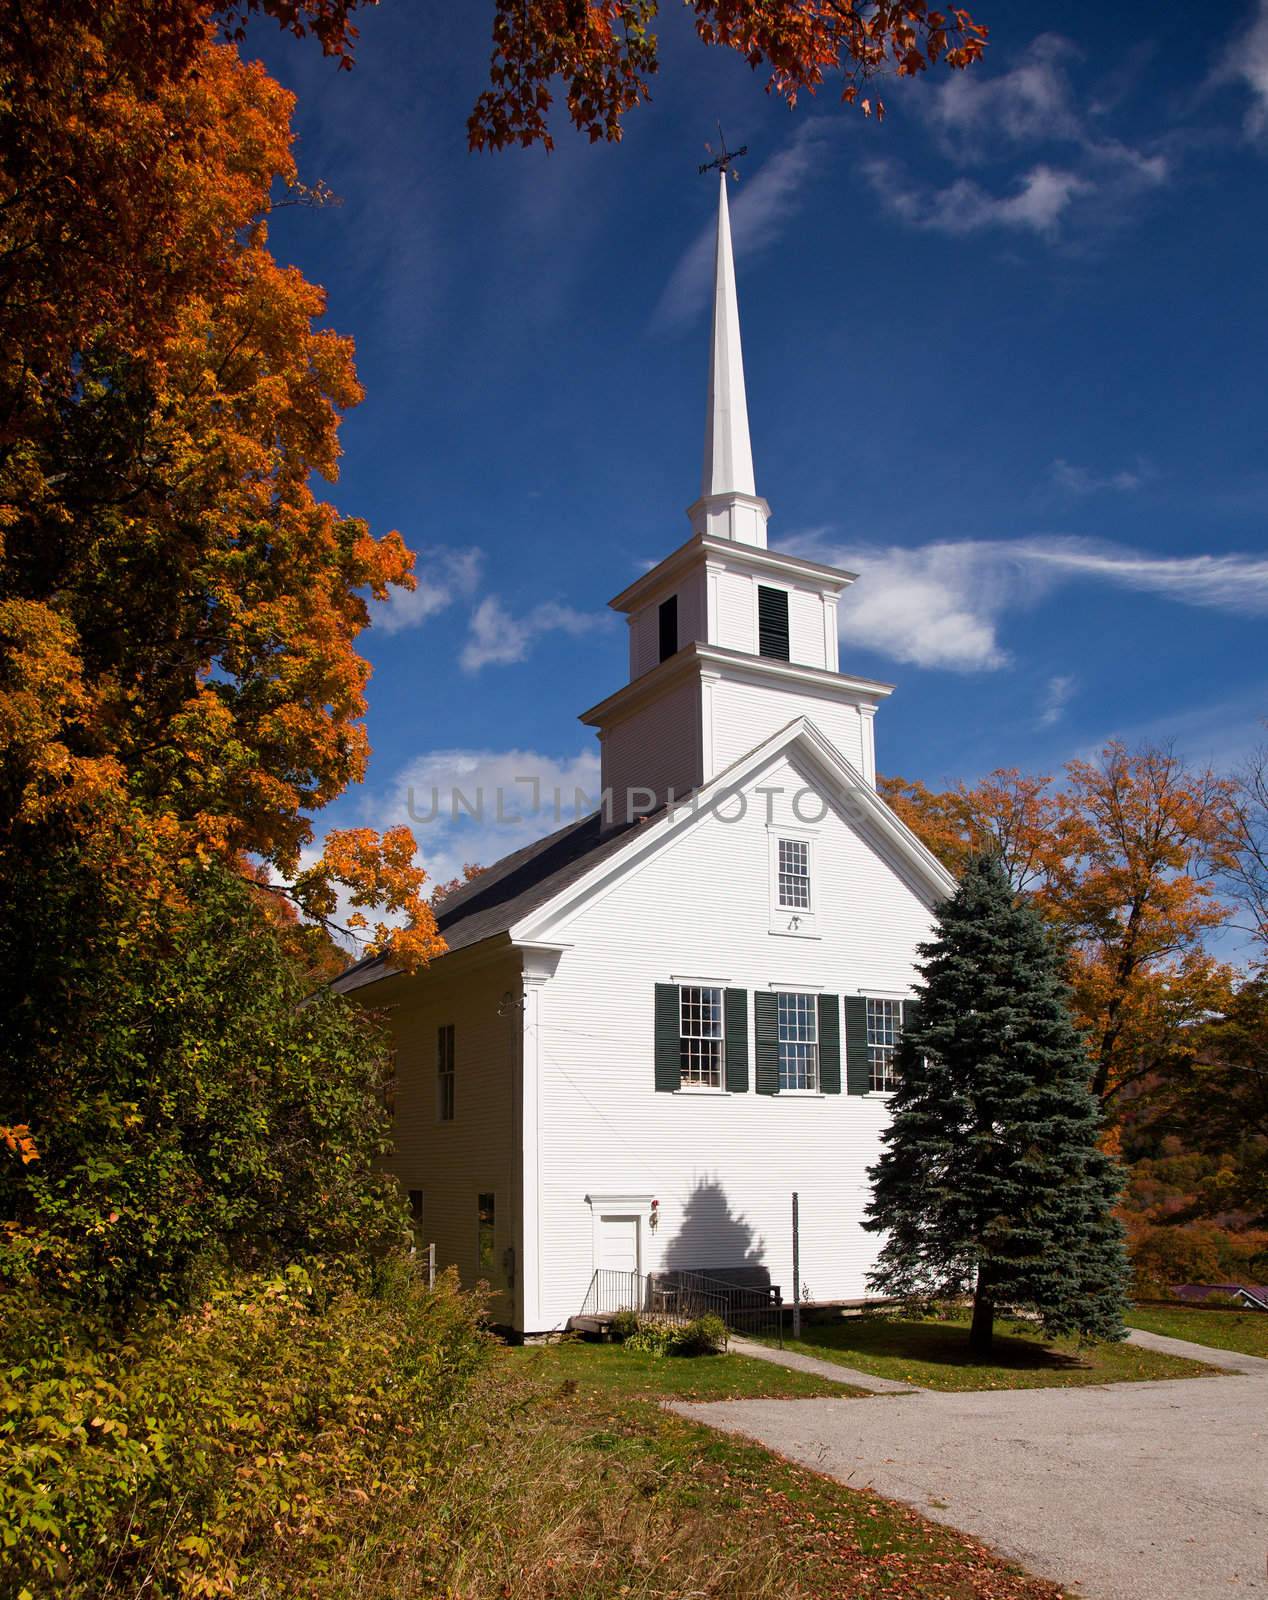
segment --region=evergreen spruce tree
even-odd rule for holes
[[[900,1043],[898,1085],[864,1227],[887,1236],[869,1283],[880,1292],[911,1299],[974,1291],[970,1349],[979,1359],[990,1352],[997,1308],[1034,1312],[1049,1336],[1076,1334],[1093,1339],[1120,1339],[1127,1268],[1121,1227],[1111,1212],[1122,1182],[1118,1165],[1097,1147],[1101,1113],[1088,1087],[1088,1060],[1071,1017],[1060,959],[1036,911],[1018,901],[998,860],[983,856],[969,862],[957,893],[940,908],[936,938],[921,947],[923,994]]]

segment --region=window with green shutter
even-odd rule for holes
[[[839,1094],[841,1090],[841,1052],[839,998],[833,994],[819,994],[818,999],[819,1046],[819,1087],[822,1094]]]
[[[777,1094],[779,1090],[779,1076],[780,1056],[777,995],[768,991],[756,991],[754,995],[755,1067],[755,1089],[758,1094]]]
[[[860,996],[847,996],[844,1001],[846,1037],[846,1078],[848,1092],[852,1094],[891,1093],[897,1086],[897,1051],[904,1029],[918,1025],[919,1005],[916,1001]]]
[[[656,984],[655,989],[654,1049],[654,1079],[656,1092],[677,1092],[681,1082],[680,1041],[680,1006],[679,987],[675,984]]]
[[[730,1093],[743,1093],[748,1091],[748,1052],[747,991],[740,989],[726,989],[725,994],[725,1085]]]

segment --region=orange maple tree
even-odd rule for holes
[[[1207,950],[1206,939],[1229,918],[1228,906],[1217,893],[1219,874],[1229,866],[1234,784],[1209,770],[1189,768],[1173,751],[1146,746],[1134,751],[1113,741],[1096,761],[1067,762],[1061,783],[1006,769],[940,793],[901,779],[882,779],[881,790],[893,808],[951,870],[958,872],[974,851],[999,853],[1017,890],[1028,893],[1068,948],[1067,970],[1079,1019],[1087,1036],[1092,1087],[1105,1104],[1192,1046],[1195,1025],[1217,1013],[1229,1002],[1235,974]]]
[[[372,600],[413,584],[412,557],[396,532],[378,538],[313,492],[312,476],[337,477],[339,417],[360,399],[350,341],[318,326],[325,295],[269,253],[267,220],[274,194],[296,191],[288,92],[216,37],[208,8],[119,0],[71,7],[32,43],[12,12],[0,24],[0,203],[0,538],[0,858],[70,850],[134,901],[169,895],[189,861],[256,859],[307,915],[331,919],[341,890],[352,900],[354,927],[377,905],[370,943],[412,966],[441,949],[408,832],[331,834],[319,859],[308,861],[313,814],[364,774],[368,750],[363,720],[368,665],[355,648]],[[173,11],[199,28],[192,48],[177,30],[164,63],[135,44],[138,30]],[[327,22],[330,6],[264,6],[301,27],[306,13]]]

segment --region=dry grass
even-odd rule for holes
[[[464,1448],[415,1500],[381,1507],[358,1538],[345,1538],[325,1575],[275,1573],[251,1586],[251,1597],[334,1595],[343,1600],[417,1600],[426,1595],[478,1600],[727,1600],[905,1600],[1057,1600],[1053,1586],[1027,1577],[965,1537],[932,1526],[914,1513],[846,1487],[662,1410],[656,1393],[680,1394],[699,1382],[707,1393],[804,1394],[803,1377],[735,1357],[656,1362],[664,1381],[649,1380],[646,1364],[616,1348],[568,1347],[502,1354],[467,1421]],[[874,1403],[841,1396],[839,1386],[823,1386],[843,1404]]]

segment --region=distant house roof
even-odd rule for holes
[[[512,926],[582,876],[599,861],[619,849],[639,822],[612,829],[600,836],[601,815],[598,811],[506,856],[445,897],[437,909],[436,921],[451,953],[508,932]],[[383,955],[356,962],[331,983],[336,992],[347,993],[392,975],[397,971]]]
[[[1237,1283],[1189,1284],[1168,1286],[1176,1299],[1199,1303],[1215,1296],[1227,1298],[1242,1298],[1259,1309],[1268,1310],[1268,1285]]]

